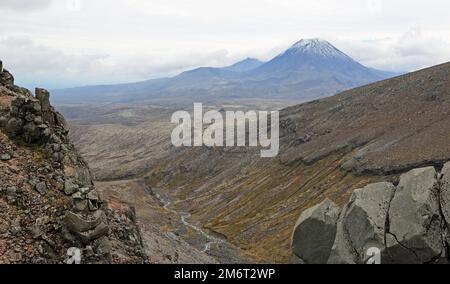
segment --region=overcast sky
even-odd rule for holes
[[[201,66],[224,66],[247,57],[255,57],[262,60],[268,60],[302,38],[323,38],[365,65],[389,71],[410,71],[445,62],[450,60],[450,1],[444,0],[294,0],[0,0],[0,58],[15,76],[18,83],[31,88],[37,86],[52,88],[92,84],[128,82],[173,75],[184,70]]]

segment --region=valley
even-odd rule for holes
[[[166,1],[0,0],[0,264],[135,264],[150,279],[207,281],[225,280],[284,281],[309,272],[308,264],[450,264],[450,64],[449,1],[340,1],[256,1]],[[106,275],[130,278],[130,274],[113,268],[111,273],[96,273],[100,278]]]
[[[253,259],[246,255],[238,248],[227,243],[224,238],[202,228],[200,224],[192,223],[190,213],[177,211],[171,208],[171,203],[150,188],[140,179],[124,180],[109,182],[95,182],[104,199],[114,206],[114,204],[125,204],[135,208],[137,220],[140,228],[143,240],[145,253],[149,256],[151,263],[160,264],[181,263],[185,264],[206,263],[254,263]]]
[[[82,125],[73,122],[72,139],[86,157],[97,176],[97,180],[118,180],[131,177],[142,179],[153,193],[163,196],[163,200],[157,201],[159,211],[174,216],[179,226],[186,227],[204,240],[200,243],[191,242],[201,253],[208,241],[203,234],[182,222],[183,211],[189,214],[188,222],[205,231],[214,232],[255,261],[284,263],[291,262],[290,235],[300,213],[328,198],[341,206],[347,202],[353,190],[374,182],[389,181],[397,184],[399,175],[415,167],[432,165],[439,166],[450,159],[448,145],[450,97],[450,64],[444,64],[435,67],[358,88],[324,99],[286,108],[281,111],[280,155],[272,159],[262,159],[255,148],[175,148],[170,145],[159,114],[143,123],[128,121],[126,127],[120,123]],[[142,141],[157,141],[146,150],[138,146],[134,149],[128,145],[141,145]],[[101,129],[113,129],[114,136],[110,136]],[[137,203],[137,210],[145,210],[146,205]],[[106,144],[94,143],[96,141],[110,141]],[[162,149],[152,153],[153,146]],[[148,211],[139,216],[155,214]],[[163,209],[170,202],[169,210]]]

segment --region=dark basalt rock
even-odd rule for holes
[[[305,211],[300,217],[294,230],[291,243],[292,249],[295,255],[308,264],[316,264],[325,263],[328,259],[330,255],[337,229],[337,221],[339,216],[340,208],[330,200],[326,199],[325,201],[318,205]]]
[[[371,184],[362,189],[355,190],[349,203],[345,206],[337,223],[337,230],[335,237],[331,234],[324,234],[325,221],[317,222],[318,218],[310,212],[321,212],[318,208],[328,208],[326,200],[321,206],[310,209],[304,212],[295,229],[294,234],[293,244],[303,240],[302,245],[293,245],[293,252],[296,256],[303,257],[309,252],[323,250],[330,241],[334,242],[332,250],[328,259],[319,258],[321,263],[366,263],[372,255],[368,255],[370,251],[378,251],[382,263],[409,264],[448,263],[449,239],[449,213],[448,206],[450,198],[449,182],[450,162],[444,165],[441,173],[437,173],[433,167],[415,169],[401,175],[399,185],[395,186],[389,183]],[[308,224],[308,230],[298,230]],[[308,259],[302,259],[309,264]]]

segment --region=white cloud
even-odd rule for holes
[[[93,54],[68,54],[58,49],[38,44],[25,37],[7,37],[0,39],[0,52],[5,68],[9,69],[15,76],[18,84],[31,88],[39,86],[50,88],[91,84],[112,83],[117,83],[141,80],[176,74],[190,68],[205,64],[212,66],[220,66],[222,62],[234,60],[228,58],[228,52],[224,50],[208,53],[187,53],[175,54],[169,57],[148,57],[144,54],[136,54],[122,57],[99,53]]]
[[[2,10],[6,9],[19,11],[23,12],[42,9],[50,7],[52,0],[0,0],[0,10]]]
[[[339,47],[365,65],[376,68],[389,71],[412,71],[450,61],[450,38],[437,34],[429,33],[417,28],[413,28],[397,36],[367,40],[363,41],[357,40],[349,40],[336,38],[334,41]]]
[[[76,10],[66,1],[23,0],[5,1],[0,0],[0,11],[8,7],[9,11],[0,17],[0,57],[14,72],[18,80],[33,85],[69,86],[76,84],[107,83],[139,80],[173,74],[189,68],[208,65],[221,66],[249,56],[267,60],[300,38],[315,37],[325,38],[366,65],[389,70],[413,70],[450,60],[450,33],[446,27],[450,26],[450,2],[443,0],[431,0],[427,2],[419,0],[339,0],[319,0],[315,1],[289,0],[189,0],[69,0],[81,2]],[[28,7],[31,13],[17,7]],[[22,44],[17,42],[26,39]]]

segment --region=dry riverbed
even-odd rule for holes
[[[225,238],[208,231],[198,224],[191,220],[191,214],[187,212],[180,212],[172,208],[173,201],[162,192],[149,188],[142,180],[129,180],[106,182],[97,182],[96,184],[104,199],[111,204],[117,204],[124,203],[135,208],[137,220],[142,233],[145,250],[152,263],[231,263],[252,262],[248,257],[244,257],[242,251],[227,242]]]

